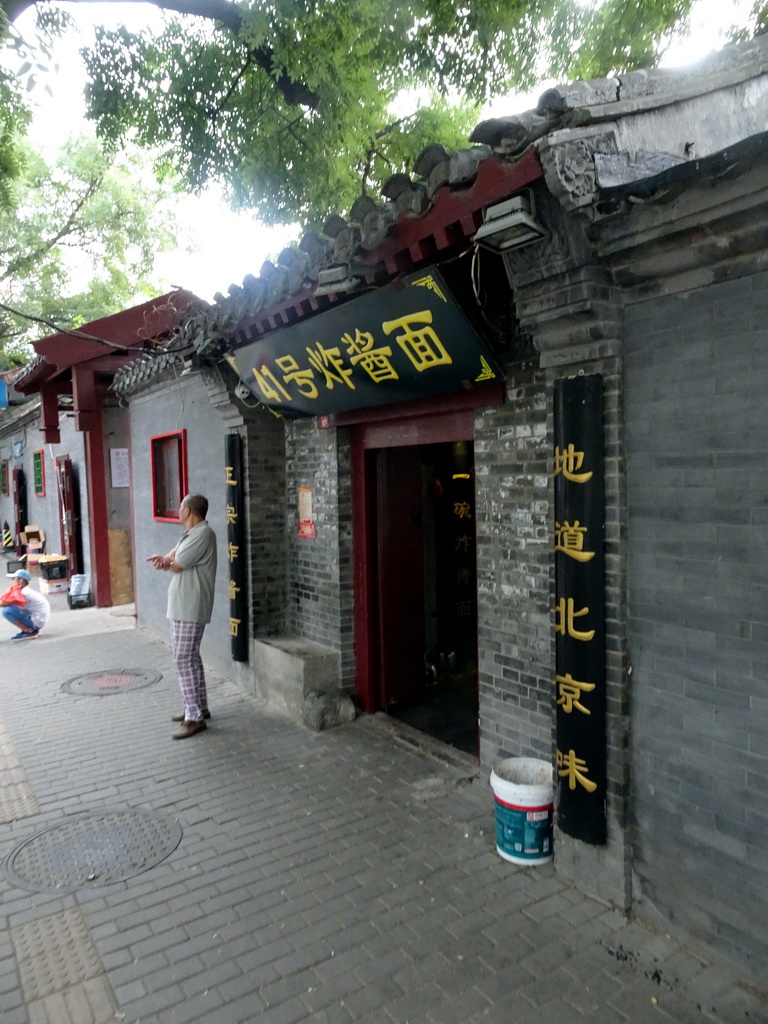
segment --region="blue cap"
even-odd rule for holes
[[[27,570],[21,569],[13,573],[6,574],[8,578],[19,578],[23,579],[28,582],[32,581],[31,580],[31,575]]]

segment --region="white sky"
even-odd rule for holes
[[[264,260],[275,255],[295,238],[297,231],[284,227],[269,229],[260,224],[249,214],[234,214],[223,202],[215,190],[210,190],[201,197],[188,196],[181,201],[180,220],[189,225],[190,239],[198,251],[189,253],[182,248],[157,258],[157,272],[171,284],[181,286],[210,301],[217,290],[226,293],[229,283],[240,283],[248,272],[257,275]],[[38,144],[53,147],[61,144],[67,136],[84,130],[82,90],[84,77],[77,53],[78,46],[69,39],[54,54],[61,68],[52,83],[52,97],[40,90],[36,92],[38,107],[31,135]],[[670,47],[661,64],[669,67],[690,64],[723,45],[725,31],[733,22],[744,22],[752,0],[697,0],[692,13],[689,38]],[[64,5],[89,37],[89,26],[125,24],[133,30],[162,24],[162,14],[150,4],[89,4]],[[546,87],[546,82],[530,93],[509,96],[488,105],[483,116],[518,113],[533,108]],[[21,30],[33,23],[30,11],[17,21]]]

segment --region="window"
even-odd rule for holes
[[[34,490],[35,496],[45,496],[45,480],[44,457],[44,450],[40,450],[32,452],[33,466]]]
[[[178,522],[178,509],[181,501],[187,492],[186,431],[183,430],[151,438],[152,483],[153,489],[153,516],[158,520]]]
[[[0,463],[0,494],[7,496],[10,493],[9,488],[9,465],[8,460],[2,460]]]

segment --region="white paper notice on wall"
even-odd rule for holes
[[[129,449],[125,448],[110,448],[111,487],[115,488],[124,487],[129,487],[130,483],[129,466]]]

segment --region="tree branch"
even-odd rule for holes
[[[238,35],[242,27],[243,15],[241,7],[231,0],[147,0],[160,9],[202,18],[213,21]],[[250,50],[250,56],[255,64],[264,70],[274,82],[286,103],[292,106],[306,106],[316,110],[321,97],[302,82],[292,80],[286,69],[274,68],[274,50],[265,44]],[[22,12],[36,3],[45,3],[51,0],[0,0],[0,8],[11,22]],[[96,2],[119,3],[124,0],[70,0],[75,3],[92,3]]]
[[[76,227],[78,215],[86,204],[99,189],[103,181],[103,176],[99,177],[90,181],[87,188],[74,204],[67,219],[55,235],[42,243],[35,251],[18,257],[7,265],[0,277],[1,282],[31,266],[48,252],[65,237],[72,233]]]

